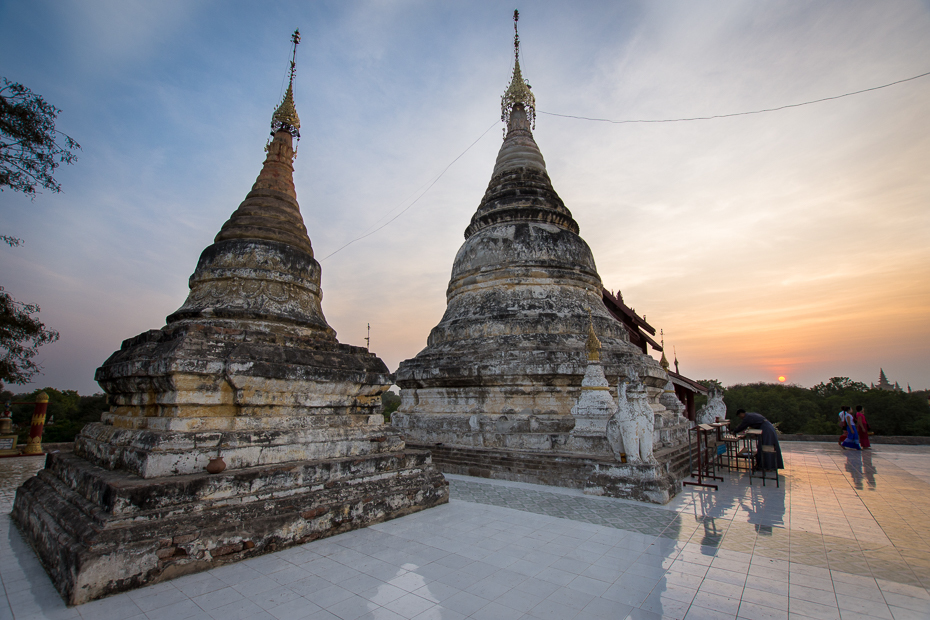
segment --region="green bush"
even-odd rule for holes
[[[399,408],[401,401],[400,396],[394,393],[393,390],[389,390],[382,394],[381,398],[383,409],[383,415],[386,423],[390,423],[391,414]]]

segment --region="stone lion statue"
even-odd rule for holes
[[[621,452],[626,454],[627,462],[633,464],[654,463],[653,449],[654,413],[648,402],[647,388],[634,373],[630,384],[621,381],[618,390],[618,407],[616,413],[609,419],[607,427],[607,438],[613,452],[619,460]]]
[[[723,392],[719,391],[715,388],[711,388],[708,397],[707,403],[699,409],[696,415],[696,421],[701,424],[709,424],[715,422],[717,417],[724,419],[727,413]]]

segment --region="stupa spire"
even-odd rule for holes
[[[273,136],[279,131],[288,131],[295,139],[299,140],[300,119],[297,113],[293,95],[293,84],[296,72],[296,48],[300,41],[299,29],[296,29],[291,38],[292,46],[292,59],[290,63],[289,84],[282,101],[273,114],[271,124],[271,135]]]
[[[320,266],[313,256],[312,244],[301,215],[293,178],[295,154],[294,141],[299,138],[299,122],[293,100],[296,48],[300,40],[299,29],[291,35],[292,49],[289,84],[283,100],[272,117],[272,137],[265,148],[267,156],[251,190],[216,235],[214,244],[205,249],[190,280],[191,291],[185,304],[168,318],[169,323],[187,319],[212,321],[217,317],[270,321],[293,326],[298,332],[319,334],[335,340],[335,333],[324,318],[320,302]]]
[[[300,213],[293,176],[296,153],[295,140],[299,139],[299,121],[293,99],[293,84],[296,71],[296,48],[300,40],[299,30],[295,30],[291,37],[292,49],[289,84],[283,100],[274,113],[271,122],[272,136],[265,148],[267,155],[260,172],[250,192],[237,210],[223,226],[215,241],[238,238],[261,239],[286,243],[297,247],[313,256],[311,243]]]
[[[587,358],[589,362],[599,362],[602,345],[596,334],[594,329],[592,312],[590,308],[587,308],[589,317],[587,338],[586,343],[586,348]]]
[[[514,17],[515,32],[514,43],[514,71],[511,83],[502,98],[502,120],[507,123],[504,139],[498,154],[488,188],[465,233],[466,240],[486,227],[505,222],[534,222],[554,225],[576,234],[579,229],[571,214],[553,188],[546,169],[545,161],[531,131],[535,115],[535,100],[528,83],[522,76],[519,61],[519,37],[515,26],[519,15],[515,10]]]
[[[517,25],[520,13],[515,9],[514,14],[514,68],[511,82],[501,99],[502,114],[501,120],[507,124],[507,132],[515,128],[535,129],[535,98],[531,90],[530,84],[523,78],[520,65],[519,35]]]
[[[661,338],[660,343],[661,341],[662,353],[660,363],[661,367],[667,372],[668,372],[670,366],[665,353],[664,336],[664,330],[660,330]]]

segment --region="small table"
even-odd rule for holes
[[[749,429],[744,432],[735,436],[732,444],[728,444],[728,448],[732,445],[735,466],[732,468],[738,471],[743,468],[740,463],[743,461],[747,462],[746,469],[751,472],[754,466],[754,462],[758,442],[761,438],[761,430],[753,429]]]
[[[729,423],[725,420],[721,421],[712,423],[709,425],[716,428],[717,434],[717,440],[718,442],[723,440],[723,429],[729,426]]]
[[[717,464],[722,466],[722,462],[721,460],[725,453],[719,450],[723,447],[722,444],[724,436],[724,431],[728,426],[728,422],[725,420],[708,424],[716,430],[716,438],[718,445],[714,456]]]
[[[750,484],[753,477],[762,479],[764,487],[766,481],[771,479],[766,476],[765,459],[765,455],[776,453],[775,447],[771,445],[761,445],[762,433],[761,429],[748,429],[746,432],[747,438],[751,438],[755,440],[755,449],[752,454],[753,465],[750,469]],[[774,471],[775,475],[776,487],[780,487],[777,467]],[[758,454],[758,461],[756,460]]]
[[[734,470],[739,471],[740,467],[739,458],[740,447],[739,445],[742,440],[739,436],[727,435],[722,438],[722,440],[726,446],[726,453],[728,473],[730,473]]]
[[[711,425],[705,424],[700,424],[689,429],[689,448],[690,454],[696,456],[697,467],[691,471],[691,477],[696,477],[698,482],[684,481],[683,485],[707,487],[717,490],[719,485],[705,483],[703,479],[718,480],[724,479],[716,476],[714,459],[711,455],[708,439],[709,434],[715,430]],[[695,450],[691,451],[690,437],[692,432],[695,434]]]
[[[751,463],[750,471],[755,468],[756,464],[755,460],[756,460],[761,440],[762,432],[760,429],[747,429],[744,433],[746,439],[748,443],[746,447],[747,453]]]

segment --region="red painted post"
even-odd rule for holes
[[[43,433],[49,397],[44,391],[37,394],[32,420],[29,439],[23,451],[24,455],[36,455],[43,454],[42,443],[42,435]]]

